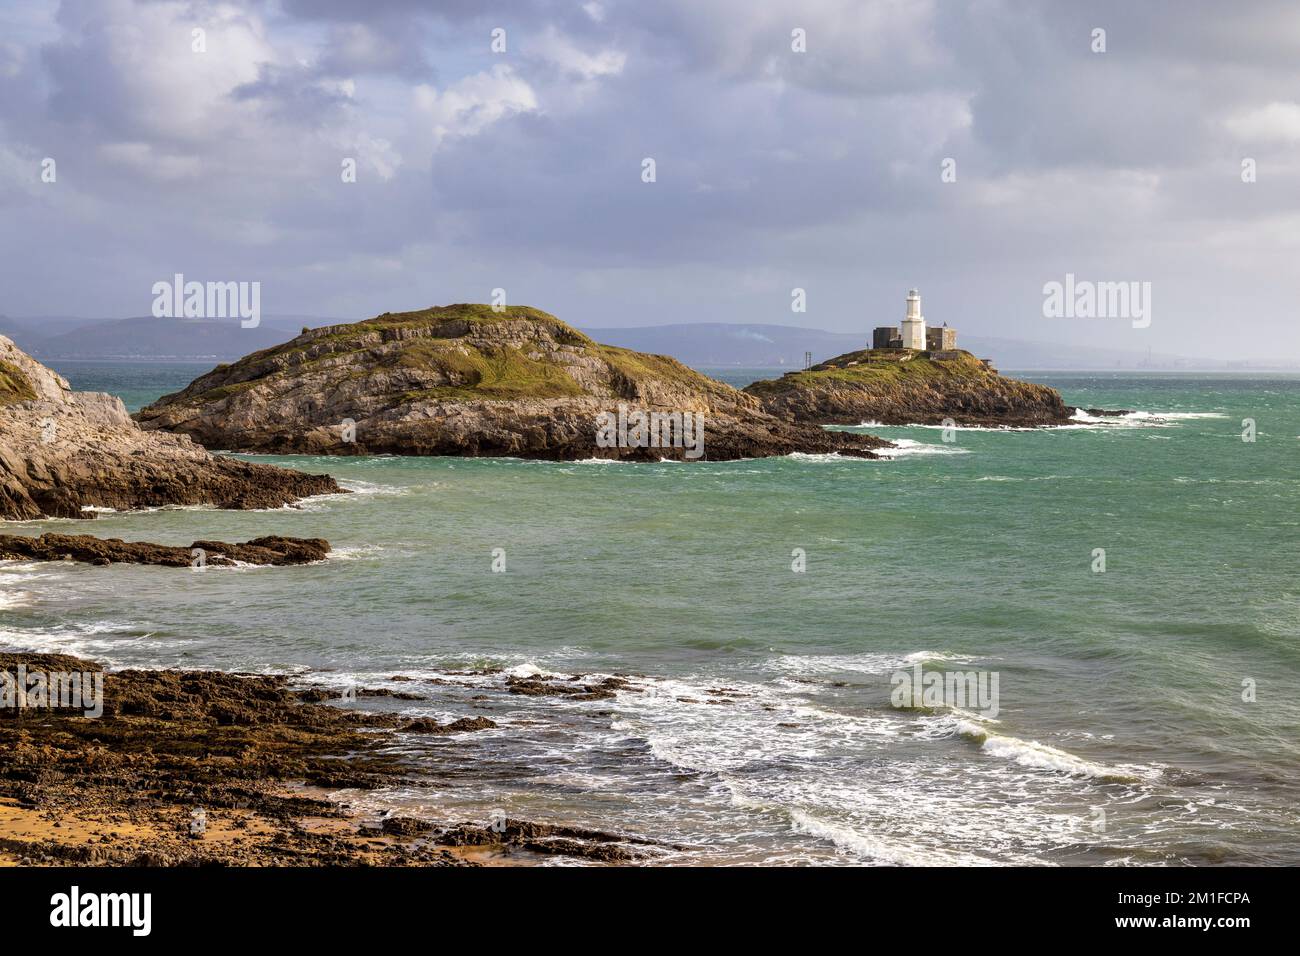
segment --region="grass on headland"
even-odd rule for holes
[[[393,356],[389,367],[436,371],[448,377],[452,384],[405,393],[404,402],[428,398],[508,400],[522,398],[553,398],[579,396],[585,394],[576,381],[555,364],[531,359],[516,348],[508,347],[489,349],[472,348],[458,342],[442,344],[438,340],[420,339],[407,344]]]
[[[366,362],[350,372],[348,377],[365,377],[378,371],[408,370],[438,373],[448,384],[402,392],[402,402],[432,399],[485,400],[580,397],[587,392],[557,361],[533,359],[507,335],[503,344],[485,344],[475,328],[518,321],[544,326],[553,340],[607,363],[617,375],[630,382],[664,381],[698,389],[705,378],[674,359],[600,344],[548,313],[526,306],[511,306],[500,312],[485,304],[460,304],[402,313],[386,313],[361,322],[314,330],[310,335],[249,355],[230,366],[217,367],[213,373],[241,369],[248,377],[189,396],[186,401],[196,404],[218,401],[245,390],[286,365],[299,371],[320,362],[336,362],[393,340],[393,330],[418,330],[421,334],[404,337],[400,346],[374,363]]]
[[[0,360],[0,406],[15,404],[21,402],[35,400],[36,396],[35,390],[24,374],[15,365]]]
[[[757,382],[745,389],[751,393],[776,392],[792,386],[815,385],[819,383],[840,383],[848,385],[876,385],[887,387],[912,382],[917,383],[956,379],[984,378],[997,375],[984,366],[978,358],[964,351],[950,359],[935,359],[923,353],[913,353],[908,357],[896,350],[869,350],[844,354],[806,370],[789,372],[778,379]]]

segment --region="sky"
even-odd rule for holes
[[[640,0],[157,2],[150,0],[6,0],[0,7],[0,315],[112,317],[150,314],[154,284],[181,272],[188,280],[260,282],[262,312],[351,318],[493,297],[544,309],[577,326],[630,326],[690,322],[776,323],[851,332],[900,321],[908,287],[921,289],[926,319],[975,334],[1235,359],[1299,359],[1300,228],[1300,6],[1291,2],[959,0]],[[1045,315],[1046,285],[1075,282],[1137,283],[1147,314]]]

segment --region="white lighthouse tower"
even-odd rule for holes
[[[906,313],[901,328],[902,348],[921,350],[926,350],[926,329],[924,317],[921,313],[921,308],[919,291],[914,288],[909,291],[906,301]]]

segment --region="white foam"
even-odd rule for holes
[[[884,674],[903,665],[907,658],[894,655],[866,653],[855,655],[784,655],[766,660],[762,664],[764,669],[797,676],[820,675],[838,672],[852,672],[872,674]]]
[[[12,609],[28,606],[31,602],[31,593],[26,591],[16,590],[12,590],[6,587],[0,588],[0,609]]]
[[[764,661],[762,665],[764,669],[797,676],[825,675],[845,672],[884,675],[901,668],[924,662],[950,662],[965,663],[974,660],[968,657],[942,652],[922,650],[904,655],[871,653],[851,655],[784,655]]]
[[[1077,424],[1057,426],[1057,430],[1076,428],[1092,429],[1141,428],[1162,428],[1171,427],[1175,422],[1209,419],[1226,419],[1228,415],[1217,412],[1157,412],[1138,410],[1125,415],[1109,416],[1098,416],[1090,415],[1082,409],[1076,409],[1070,419]]]
[[[37,603],[39,591],[29,590],[33,587],[41,587],[66,577],[61,568],[56,568],[61,562],[52,567],[51,562],[7,560],[0,562],[0,610],[13,610],[29,607]]]
[[[1042,863],[1044,850],[1077,842],[1079,821],[1055,811],[1062,793],[1078,787],[1070,776],[1026,771],[1011,776],[993,763],[962,761],[960,787],[952,788],[953,765],[944,760],[910,761],[905,756],[915,751],[899,739],[914,734],[916,718],[889,712],[807,705],[805,687],[779,680],[775,683],[696,678],[644,681],[641,693],[618,693],[612,730],[646,742],[653,757],[674,767],[705,774],[714,792],[748,815],[751,833],[769,832],[779,820],[792,832],[815,842],[792,850],[789,861],[826,861],[828,852],[862,862],[907,865],[973,865]],[[963,659],[929,650],[906,655],[788,656],[775,662],[774,670],[807,670],[812,662],[876,671],[908,660]],[[734,689],[726,705],[709,706],[708,689]],[[989,732],[976,715],[961,715],[985,736]],[[900,762],[889,759],[901,746]],[[1020,796],[1009,802],[1008,790]]]
[[[836,452],[826,453],[811,453],[794,452],[782,457],[793,460],[823,463],[840,463],[849,462],[872,463],[874,459],[852,456],[843,456]],[[883,454],[887,449],[874,449],[878,453]]]
[[[30,576],[48,568],[49,563],[41,561],[15,558],[0,560],[0,580]]]
[[[938,847],[924,847],[905,844],[892,837],[879,837],[849,826],[835,824],[803,810],[790,810],[792,831],[825,840],[865,860],[901,866],[990,866],[995,862],[986,858]]]
[[[327,560],[356,560],[368,558],[384,553],[386,549],[379,545],[359,545],[355,546],[342,546],[332,548],[328,555]]]
[[[178,638],[170,639],[156,638],[152,632],[138,635],[139,624],[110,621],[94,621],[82,625],[23,629],[0,629],[0,645],[10,649],[39,653],[59,653],[83,657],[114,666],[146,666],[135,660],[128,661],[118,656],[118,652],[129,647],[133,652],[143,647],[149,650],[167,650],[169,659],[174,658],[178,649],[186,647],[191,642]]]
[[[1047,744],[992,732],[987,725],[992,721],[958,709],[937,716],[923,719],[922,736],[958,736],[977,744],[983,752],[990,756],[1012,761],[1020,766],[1109,782],[1136,782],[1156,779],[1160,774],[1160,769],[1133,765],[1111,766],[1088,760]]]
[[[1037,431],[1048,426],[1022,426],[1006,425],[994,426],[974,425],[914,423],[892,427],[920,429],[945,430],[968,432],[989,432],[993,433],[1012,432]]]
[[[338,484],[354,495],[366,496],[371,495],[400,495],[406,493],[407,489],[401,487],[376,483],[353,478],[339,480]],[[347,497],[334,494],[329,494],[315,497]]]
[[[923,650],[908,654],[903,661],[908,664],[932,662],[971,663],[978,659],[965,655]]]
[[[1224,413],[1214,412],[1154,412],[1136,411],[1125,417],[1141,420],[1155,418],[1169,420],[1227,419],[1228,415]]]
[[[903,425],[887,425],[877,422],[863,422],[855,428],[900,428],[992,433],[1012,433],[1029,432],[1048,433],[1061,430],[1157,427],[1169,427],[1172,423],[1185,420],[1220,419],[1230,417],[1223,413],[1213,412],[1165,412],[1135,411],[1124,415],[1106,416],[1091,415],[1081,408],[1076,408],[1070,417],[1071,424],[1053,425],[1018,426],[1011,425],[1003,426],[952,425],[915,423]],[[900,443],[905,440],[893,439]]]
[[[381,670],[320,670],[304,668],[299,672],[308,676],[310,684],[341,688],[387,683],[393,675],[398,674],[415,682],[447,682],[470,685],[495,686],[506,676],[526,677],[545,676],[561,679],[571,676],[546,670],[526,655],[495,655],[489,660],[473,660],[461,655],[439,655],[439,662],[432,666],[411,666],[396,663]],[[503,658],[516,659],[521,662],[503,669]],[[465,673],[468,671],[484,671],[484,673]]]
[[[970,450],[950,444],[938,445],[928,444],[909,439],[901,438],[891,440],[899,447],[881,449],[879,453],[893,459],[902,457],[922,455],[958,455],[971,454]]]
[[[878,429],[889,428],[923,429],[976,432],[1038,431],[1040,426],[995,426],[921,423],[889,424],[873,421],[866,421],[853,426],[824,425],[823,428],[829,430],[848,430],[862,428]]]
[[[412,489],[355,479],[339,479],[338,484],[345,491],[339,492],[330,492],[308,496],[294,503],[289,503],[273,508],[254,510],[265,511],[303,511],[316,513],[326,510],[333,502],[358,502],[367,500],[373,496],[395,496],[409,494]]]
[[[571,729],[579,738],[538,747],[552,783],[616,788],[627,778],[604,761],[611,754],[641,754],[658,773],[689,774],[692,798],[675,806],[665,825],[687,834],[725,829],[721,843],[707,852],[789,862],[855,862],[903,865],[978,865],[1043,862],[1049,850],[1078,843],[1086,819],[1060,812],[1061,804],[1096,782],[1120,779],[1129,768],[1109,768],[1058,750],[992,732],[997,723],[955,710],[941,716],[947,733],[938,733],[940,720],[852,703],[851,691],[811,699],[808,686],[785,675],[855,672],[875,674],[925,661],[968,661],[970,657],[926,648],[912,652],[778,656],[766,666],[775,679],[716,674],[634,679],[634,687],[592,707],[561,696],[511,699],[515,709],[613,711],[595,730]],[[384,685],[393,673],[424,680],[444,675],[455,682],[496,687],[508,676],[565,678],[540,658],[517,657],[508,669],[482,675],[452,674],[466,665],[466,658],[435,655],[437,672],[395,664],[373,675],[311,674],[310,682],[359,686]],[[910,759],[935,749],[936,759]],[[960,741],[978,741],[978,751]]]
[[[527,662],[510,668],[505,671],[505,675],[520,678],[542,677],[555,678],[566,678],[572,676],[547,670],[532,662]]]
[[[1120,782],[1137,780],[1152,774],[1158,776],[1158,771],[1151,771],[1141,768],[1111,767],[1090,761],[1067,752],[1035,741],[1028,741],[985,732],[982,749],[993,756],[1012,760],[1023,766],[1061,772],[1073,775]]]

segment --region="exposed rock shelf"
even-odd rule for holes
[[[451,734],[497,726],[483,717],[417,728],[400,715],[319,704],[317,694],[291,689],[288,677],[195,670],[106,670],[98,663],[66,655],[0,653],[0,671],[27,694],[23,676],[78,678],[77,687],[93,688],[103,714],[90,720],[83,716],[93,701],[25,700],[23,706],[0,707],[0,864],[128,866],[329,866],[539,863],[558,855],[593,863],[627,863],[670,849],[650,839],[600,830],[492,816],[469,822],[461,816],[443,821],[388,814],[377,818],[355,813],[326,793],[443,784],[395,744],[408,733]]]
[[[99,565],[126,563],[179,567],[191,565],[195,559],[194,550],[201,550],[203,564],[213,566],[244,564],[263,565],[288,565],[303,564],[324,559],[330,551],[330,544],[323,539],[306,539],[276,536],[261,537],[242,544],[230,544],[218,541],[197,541],[186,547],[168,546],[144,542],[127,542],[120,539],[104,539],[89,535],[69,535],[48,533],[37,537],[30,537],[0,534],[0,560],[71,560]]]
[[[833,433],[766,414],[757,399],[696,372],[670,358],[601,345],[547,313],[521,306],[498,312],[485,305],[451,305],[312,330],[283,345],[254,353],[197,379],[181,392],[162,398],[136,415],[142,427],[181,433],[211,447],[270,453],[507,456],[538,459],[723,460],[790,454],[835,452],[865,457],[890,444],[873,436]],[[632,412],[704,415],[703,455],[690,455],[686,447],[604,446],[597,440],[600,415],[617,413],[620,405]]]
[[[0,335],[0,518],[93,517],[97,508],[123,510],[168,505],[213,505],[220,508],[245,509],[278,507],[312,495],[342,491],[332,478],[211,455],[185,436],[144,431],[132,421],[120,399],[101,393],[73,392],[67,381],[17,348],[10,340]]]
[[[1022,427],[1066,424],[1076,411],[1051,387],[1003,377],[969,352],[954,350],[937,356],[932,353],[890,349],[850,352],[802,371],[787,373],[779,379],[754,382],[744,391],[759,400],[767,413],[792,422],[825,425],[855,425],[870,422],[888,425],[941,424],[947,418],[962,426]]]

